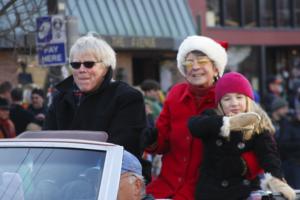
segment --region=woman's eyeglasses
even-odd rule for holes
[[[89,68],[89,69],[93,67],[96,63],[100,63],[103,61],[98,62],[92,61],[87,61],[83,62],[71,62],[70,65],[71,65],[73,69],[79,69],[82,63],[85,68]]]
[[[211,60],[207,58],[202,58],[195,60],[191,60],[185,61],[183,62],[183,66],[188,70],[192,69],[195,63],[196,63],[197,66],[202,66],[206,65],[211,62]]]

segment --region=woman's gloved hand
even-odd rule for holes
[[[269,190],[272,192],[277,192],[282,194],[286,199],[291,200],[295,200],[296,198],[296,194],[294,190],[285,182],[284,181],[272,176],[271,174],[267,173],[261,183],[261,188],[264,190]]]

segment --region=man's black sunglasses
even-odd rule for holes
[[[100,62],[90,61],[87,61],[83,62],[71,62],[70,65],[71,65],[73,69],[79,69],[82,63],[84,66],[84,67],[89,68],[89,69],[93,67],[96,63],[102,63]]]

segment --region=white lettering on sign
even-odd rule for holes
[[[63,60],[62,55],[60,54],[55,54],[51,55],[47,55],[43,57],[42,58],[42,63],[57,62],[62,62]]]
[[[58,50],[58,46],[49,46],[51,47],[47,47],[43,50],[45,54],[50,53],[56,53]]]

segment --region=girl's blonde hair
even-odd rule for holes
[[[251,130],[243,131],[245,141],[246,140],[252,139],[251,138],[253,134],[259,134],[263,132],[270,132],[268,133],[273,134],[275,133],[275,129],[273,124],[270,118],[267,113],[263,110],[264,109],[250,98],[246,96],[246,103],[247,105],[246,112],[254,112],[258,114],[261,118],[259,122],[255,125],[253,130]],[[223,110],[221,105],[219,101],[218,108],[218,112],[224,114],[223,111]]]

